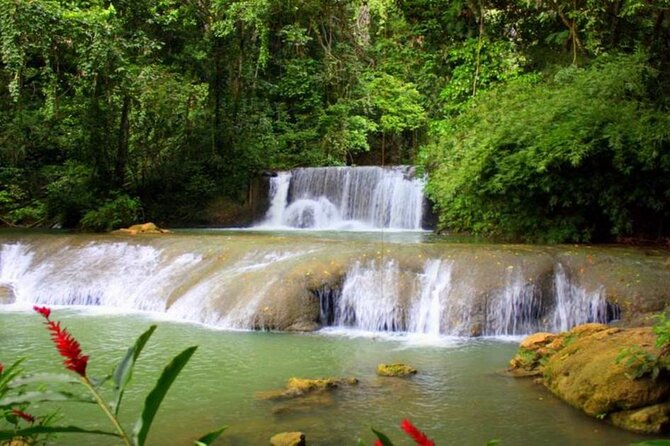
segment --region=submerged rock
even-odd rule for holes
[[[359,381],[354,377],[346,378],[321,378],[317,379],[297,378],[289,378],[286,388],[257,393],[257,398],[266,400],[285,399],[297,398],[311,393],[328,391],[333,390],[345,385],[357,385]]]
[[[629,329],[611,328],[603,324],[584,324],[552,337],[544,333],[530,336],[523,341],[517,354],[510,362],[510,372],[516,376],[542,376],[538,380],[560,398],[589,415],[606,420],[619,427],[639,433],[662,433],[670,431],[670,405],[665,402],[670,395],[670,381],[661,376],[654,380],[649,373],[633,380],[630,367],[625,361],[617,361],[623,349],[638,348],[657,356],[659,352],[655,345],[655,336],[650,327]]]
[[[148,222],[148,223],[133,225],[127,228],[122,228],[118,230],[111,232],[118,234],[128,234],[132,235],[143,234],[159,234],[170,233],[170,231],[166,229],[162,229],[157,226],[152,222]]]
[[[283,433],[279,433],[270,438],[270,442],[271,446],[306,446],[305,434],[301,432],[285,432]]]
[[[414,368],[406,364],[400,363],[395,363],[393,364],[379,364],[377,368],[377,373],[379,376],[396,377],[405,377],[413,375],[417,373],[417,369]]]

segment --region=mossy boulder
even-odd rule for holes
[[[377,373],[379,376],[394,377],[406,377],[411,376],[417,373],[416,369],[406,364],[400,363],[395,363],[391,364],[379,364],[377,368]]]
[[[306,446],[305,434],[301,432],[284,432],[275,435],[271,437],[270,442],[271,446]]]
[[[358,379],[352,377],[348,378],[320,378],[316,379],[298,378],[289,378],[285,388],[258,393],[256,398],[269,400],[282,399],[288,399],[295,398],[314,393],[334,390],[343,386],[352,386],[358,384]]]
[[[624,361],[617,361],[622,351],[627,348],[642,349],[654,355],[659,353],[655,346],[655,336],[650,327],[629,329],[611,328],[603,324],[585,324],[553,337],[534,335],[523,341],[518,353],[510,362],[510,370],[514,376],[541,376],[540,381],[558,397],[589,415],[607,420],[617,426],[636,432],[663,433],[668,431],[670,410],[665,402],[670,395],[670,381],[661,376],[655,380],[648,374],[633,380],[630,366]]]

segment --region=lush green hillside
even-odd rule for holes
[[[429,190],[439,210],[442,228],[530,240],[579,241],[631,236],[652,239],[668,237],[670,192],[670,2],[666,0],[543,0],[475,1],[451,0],[9,0],[0,2],[0,219],[5,225],[60,224],[102,230],[144,218],[172,222],[198,222],[203,206],[217,196],[233,204],[245,202],[250,178],[261,169],[352,163],[422,163],[431,175]]]

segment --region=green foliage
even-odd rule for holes
[[[656,316],[657,321],[654,325],[652,329],[656,337],[655,344],[660,353],[655,354],[648,351],[639,346],[634,346],[627,348],[621,350],[616,359],[617,364],[623,362],[629,371],[627,374],[631,379],[638,379],[649,375],[653,380],[657,379],[661,372],[670,371],[670,363],[667,356],[670,352],[670,321],[665,314],[660,314]]]
[[[140,214],[141,205],[138,199],[123,195],[108,201],[101,206],[93,210],[86,212],[81,220],[81,227],[85,230],[100,232],[105,232],[136,223]]]
[[[484,94],[460,116],[443,122],[438,130],[439,140],[423,149],[422,161],[430,176],[428,191],[439,208],[442,228],[527,240],[566,241],[585,241],[635,233],[654,233],[670,213],[667,202],[659,197],[670,196],[670,163],[668,114],[651,103],[647,86],[657,76],[641,53],[627,56],[602,56],[586,69],[571,67],[560,69],[552,79],[542,82],[524,77],[510,81],[505,87]],[[637,219],[638,215],[646,215],[645,221]]]
[[[156,1],[11,0],[0,4],[0,219],[6,225],[53,225],[101,230],[119,225],[112,203],[119,197],[137,197],[146,216],[167,223],[193,223],[209,200],[220,197],[243,203],[250,179],[258,170],[377,161],[414,164],[419,146],[426,145],[421,156],[431,174],[456,166],[453,176],[475,185],[483,177],[483,191],[473,191],[439,178],[430,185],[446,226],[452,229],[551,240],[585,240],[633,234],[648,237],[664,235],[666,193],[667,111],[669,104],[670,26],[665,18],[667,2],[530,1],[498,3],[457,0],[292,1],[268,0]],[[471,168],[467,179],[464,161],[479,157],[482,170]],[[518,193],[519,185],[530,185],[528,194]],[[634,191],[620,205],[619,198],[627,190]],[[635,174],[645,179],[631,187]],[[647,60],[633,54],[643,48]],[[576,182],[566,179],[578,170]]]
[[[194,346],[188,348],[173,358],[171,362],[166,365],[162,373],[151,392],[147,395],[141,415],[135,425],[133,433],[133,444],[136,446],[143,446],[145,442],[155,416],[165,396],[176,378],[195,352],[198,346]]]
[[[622,349],[615,360],[617,364],[622,363],[629,371],[626,375],[632,380],[641,378],[649,375],[653,380],[657,379],[663,367],[658,356],[647,351],[638,346],[628,348]]]

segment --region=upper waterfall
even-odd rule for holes
[[[270,180],[270,206],[260,227],[273,228],[289,227],[293,228],[316,229],[361,230],[386,228],[396,230],[422,230],[424,199],[423,191],[424,183],[423,178],[415,176],[413,168],[406,166],[384,168],[376,166],[366,167],[334,167],[302,168],[279,173]]]

